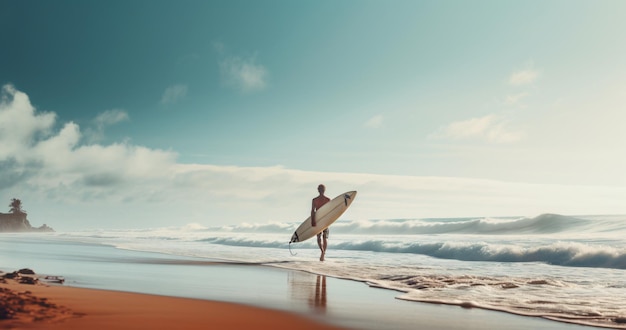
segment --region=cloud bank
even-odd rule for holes
[[[0,107],[0,165],[3,169],[0,181],[11,184],[2,186],[3,191],[17,184],[25,184],[39,193],[55,195],[60,190],[73,190],[80,193],[67,195],[90,196],[94,192],[89,190],[97,185],[110,186],[116,182],[125,182],[135,184],[148,182],[160,176],[163,168],[168,168],[175,163],[176,154],[170,151],[156,150],[124,143],[118,143],[110,145],[89,144],[76,122],[64,123],[59,130],[55,132],[56,117],[54,113],[37,113],[26,94],[17,90],[12,85],[3,86]],[[126,112],[110,110],[100,114],[93,120],[101,133],[104,126],[128,119]],[[16,174],[19,180],[11,179]],[[105,193],[99,190],[98,194]]]
[[[128,143],[88,144],[76,122],[57,123],[55,113],[39,113],[32,105],[27,95],[9,85],[3,87],[0,108],[0,202],[15,197],[26,203],[31,219],[37,224],[39,219],[58,229],[87,228],[136,228],[185,224],[193,222],[209,225],[240,223],[264,223],[272,221],[301,221],[306,218],[318,184],[325,183],[331,197],[350,190],[360,191],[357,199],[345,217],[352,219],[375,219],[453,216],[531,215],[543,213],[577,214],[595,212],[617,212],[623,204],[624,188],[546,185],[514,183],[475,179],[380,175],[368,174],[304,171],[277,166],[265,167],[218,166],[207,164],[182,164],[177,162],[177,154],[172,151],[153,149]],[[499,122],[494,118],[480,118],[450,128],[458,134],[483,134]],[[108,124],[127,118],[122,112],[110,111],[99,115],[96,121]]]

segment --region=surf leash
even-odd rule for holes
[[[291,249],[291,245],[292,241],[291,243],[290,241],[288,245],[290,254],[293,256],[297,255],[297,253],[293,253]]]

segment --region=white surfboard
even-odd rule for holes
[[[292,236],[290,243],[301,242],[315,236],[331,225],[334,222],[344,213],[354,200],[356,196],[357,191],[350,191],[336,197],[318,209],[316,213],[316,225],[314,228],[311,224],[311,217],[308,217],[296,230]]]

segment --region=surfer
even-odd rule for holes
[[[316,225],[316,217],[315,217],[317,210],[330,201],[330,199],[324,195],[325,190],[325,186],[321,183],[318,188],[319,195],[312,200],[311,219],[311,224],[314,228]],[[329,229],[327,228],[317,235],[317,242],[319,247],[321,251],[320,261],[324,261],[325,254],[327,246],[327,241],[329,233]]]

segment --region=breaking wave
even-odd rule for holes
[[[582,243],[570,242],[558,242],[543,246],[529,247],[514,245],[483,243],[470,243],[444,242],[422,243],[390,242],[383,240],[367,240],[358,242],[346,241],[331,244],[333,249],[390,253],[401,253],[418,254],[443,259],[452,259],[466,261],[501,262],[537,262],[560,266],[626,269],[626,249],[607,246],[594,246]],[[209,238],[200,241],[209,243],[232,246],[267,248],[284,248],[288,245],[283,241],[279,241],[239,238]],[[312,240],[300,246],[302,248],[317,248]]]
[[[440,219],[406,219],[351,221],[339,221],[332,225],[332,230],[337,233],[346,234],[408,235],[439,234],[472,234],[491,235],[514,234],[547,234],[572,231],[590,224],[590,220],[554,214],[545,214],[532,218],[462,218]],[[300,223],[268,223],[266,224],[244,224],[219,227],[195,229],[195,230],[246,233],[269,233],[292,232]]]

